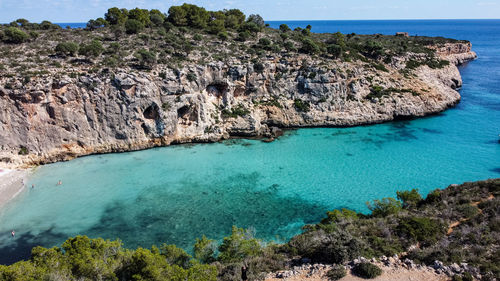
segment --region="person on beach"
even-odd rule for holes
[[[15,235],[15,231],[13,229],[11,233],[12,237],[16,236]]]
[[[244,266],[242,266],[241,271],[241,277],[242,281],[247,281],[248,279],[247,275],[248,267]]]

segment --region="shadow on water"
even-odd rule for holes
[[[54,231],[54,227],[34,235],[30,232],[26,233],[21,233],[17,232],[15,238],[8,238],[12,240],[5,245],[0,246],[0,253],[3,253],[0,256],[0,264],[9,265],[21,260],[26,260],[30,258],[31,254],[31,249],[36,246],[43,245],[52,245],[56,241],[60,243],[69,237],[65,234],[59,233]],[[1,233],[3,237],[10,237],[10,233],[6,234]]]
[[[490,171],[500,174],[500,167],[496,168],[490,169]]]
[[[134,202],[125,202],[115,201],[108,206],[97,224],[82,233],[94,237],[101,237],[109,239],[121,238],[126,247],[134,248],[138,246],[149,247],[154,244],[164,243],[175,244],[190,252],[196,238],[203,235],[215,239],[221,239],[229,234],[233,225],[246,228],[255,228],[258,237],[273,237],[277,236],[289,238],[301,230],[289,224],[298,223],[302,225],[318,222],[329,208],[323,205],[307,201],[297,196],[283,197],[278,194],[282,187],[277,183],[267,186],[259,184],[260,175],[256,173],[246,173],[212,182],[200,182],[187,180],[174,188],[160,185],[152,186],[139,195]]]

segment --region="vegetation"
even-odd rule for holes
[[[231,235],[218,242],[204,236],[196,241],[193,248],[194,257],[173,245],[164,244],[150,249],[139,248],[135,250],[123,249],[120,241],[93,239],[82,236],[68,239],[62,246],[49,249],[38,247],[33,248],[31,258],[8,266],[0,266],[0,280],[208,280],[238,280],[242,263],[250,266],[249,276],[252,280],[262,278],[266,273],[284,268],[288,259],[309,258],[314,262],[335,263],[327,275],[332,281],[345,277],[346,271],[342,264],[361,256],[368,258],[405,253],[401,258],[409,258],[417,262],[432,265],[436,259],[448,264],[464,262],[479,269],[484,281],[500,277],[498,249],[500,245],[499,201],[500,191],[500,179],[450,186],[442,191],[433,191],[424,199],[417,196],[416,189],[398,192],[398,198],[404,202],[386,198],[372,202],[373,210],[369,215],[346,209],[330,211],[319,224],[304,226],[304,233],[294,237],[287,243],[282,245],[270,244],[266,245],[254,236],[252,231],[236,227],[232,228]],[[359,263],[352,269],[352,273],[363,278],[373,278],[381,274],[381,269],[370,263]],[[465,272],[452,280],[473,280],[470,272]],[[481,211],[476,212],[464,211],[466,204]],[[455,222],[460,222],[452,228],[448,227]]]
[[[343,265],[334,265],[333,268],[328,271],[326,275],[329,279],[330,280],[338,280],[346,276],[347,274],[347,272]]]
[[[74,71],[75,67],[79,68],[80,73],[123,68],[131,70],[152,71],[157,67],[179,68],[195,64],[202,65],[217,61],[230,62],[229,58],[241,58],[241,63],[262,62],[279,54],[284,58],[297,57],[300,53],[317,58],[330,64],[342,61],[360,61],[379,71],[388,71],[387,65],[396,56],[403,56],[409,53],[421,54],[408,62],[402,73],[408,75],[417,67],[424,65],[434,68],[445,67],[449,62],[438,59],[433,48],[437,45],[455,41],[450,39],[415,36],[407,38],[399,36],[343,34],[339,32],[332,34],[317,34],[312,32],[313,26],[291,30],[285,23],[278,29],[268,28],[260,15],[246,15],[238,9],[212,11],[190,4],[184,4],[179,6],[173,6],[166,12],[157,10],[109,8],[103,17],[89,20],[85,29],[63,29],[51,22],[31,23],[25,19],[19,19],[11,23],[0,26],[0,74],[8,76],[41,76],[46,72],[63,74]],[[156,55],[154,60],[150,54]]]
[[[366,279],[372,279],[377,277],[381,275],[382,274],[382,270],[380,268],[373,264],[369,263],[360,263],[356,265],[355,265],[353,269],[352,270],[353,274]]]

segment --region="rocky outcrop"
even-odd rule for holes
[[[0,163],[0,167],[18,167],[71,159],[82,155],[135,150],[186,142],[212,142],[236,136],[269,138],[280,132],[277,128],[324,126],[351,126],[383,122],[401,118],[411,118],[440,112],[456,104],[461,98],[456,90],[462,83],[456,64],[474,59],[475,55],[467,44],[445,44],[437,50],[437,54],[453,63],[440,69],[421,66],[409,75],[402,72],[404,58],[395,58],[386,71],[378,70],[371,64],[362,62],[327,62],[305,55],[270,57],[261,63],[244,62],[246,58],[238,58],[231,62],[220,62],[174,69],[160,66],[149,72],[127,70],[94,74],[82,74],[77,77],[50,75],[35,79],[26,84],[19,82],[6,86],[6,79],[0,78]]]

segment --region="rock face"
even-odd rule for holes
[[[458,103],[461,97],[456,90],[462,82],[456,65],[477,57],[469,44],[458,43],[444,45],[436,51],[439,56],[450,61],[450,65],[437,70],[422,65],[408,75],[401,72],[406,58],[394,58],[384,71],[362,62],[335,62],[330,65],[306,55],[271,57],[261,64],[244,63],[240,60],[192,66],[174,70],[163,66],[148,72],[125,70],[112,73],[87,74],[76,77],[49,75],[32,81],[25,85],[20,82],[8,88],[0,86],[0,167],[18,167],[67,160],[83,155],[134,150],[185,142],[213,142],[233,136],[250,136],[273,137],[279,128],[322,126],[353,126],[427,115],[442,111]],[[380,93],[377,88],[387,89]]]

